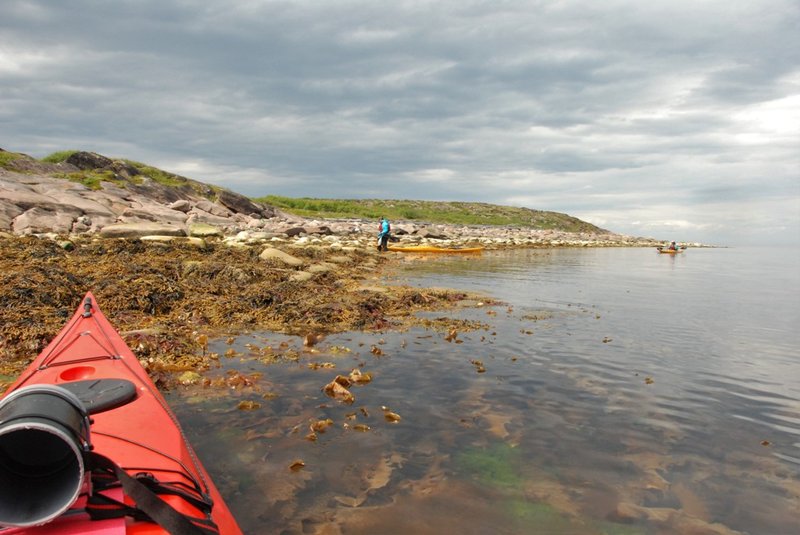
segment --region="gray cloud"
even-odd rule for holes
[[[619,232],[660,236],[680,231],[679,239],[719,241],[738,236],[744,224],[752,237],[800,241],[800,37],[800,8],[791,0],[753,0],[749,2],[436,1],[377,2],[185,1],[48,2],[41,0],[6,0],[0,22],[0,146],[41,156],[57,149],[80,148],[140,160],[254,195],[409,198],[498,202],[566,212]]]

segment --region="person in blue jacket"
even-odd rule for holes
[[[390,238],[390,234],[391,228],[390,224],[386,217],[382,217],[379,225],[378,244],[378,251],[388,251],[388,242]]]

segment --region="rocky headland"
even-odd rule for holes
[[[148,174],[164,173],[152,168],[142,168],[123,160],[115,160],[94,153],[76,152],[64,161],[52,164],[0,149],[0,154],[12,155],[0,169],[0,232],[16,235],[31,235],[66,238],[88,235],[105,238],[181,238],[198,244],[209,238],[235,245],[264,243],[369,247],[374,245],[377,222],[357,219],[309,219],[289,214],[231,191],[174,175],[160,181]],[[602,230],[578,233],[530,228],[477,225],[450,225],[408,221],[392,221],[394,234],[404,243],[447,246],[478,245],[486,248],[525,247],[649,246],[663,244],[660,240],[627,236]],[[74,178],[86,178],[87,174],[97,179],[93,188]]]

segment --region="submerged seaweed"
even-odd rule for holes
[[[187,368],[202,369],[209,365],[202,336],[259,329],[299,334],[401,328],[418,321],[411,313],[416,310],[443,308],[468,297],[462,293],[433,292],[398,286],[388,287],[380,293],[360,288],[359,283],[368,276],[373,276],[381,260],[371,251],[352,251],[347,263],[337,263],[337,269],[317,274],[303,283],[292,278],[298,271],[259,257],[259,248],[236,248],[213,242],[202,248],[183,242],[154,242],[139,240],[80,240],[66,248],[52,240],[33,237],[0,238],[3,255],[0,262],[0,352],[0,378],[13,377],[44,348],[72,314],[86,291],[92,290],[104,311],[141,360],[159,375],[159,382],[166,385],[165,363]],[[307,263],[317,262],[334,252],[319,248],[293,249],[291,253]]]

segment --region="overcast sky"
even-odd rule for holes
[[[0,10],[0,147],[41,157],[58,150],[77,149],[136,160],[249,195],[478,201],[564,212],[619,233],[717,244],[800,242],[800,2],[793,0],[378,1],[94,0],[3,0]]]

